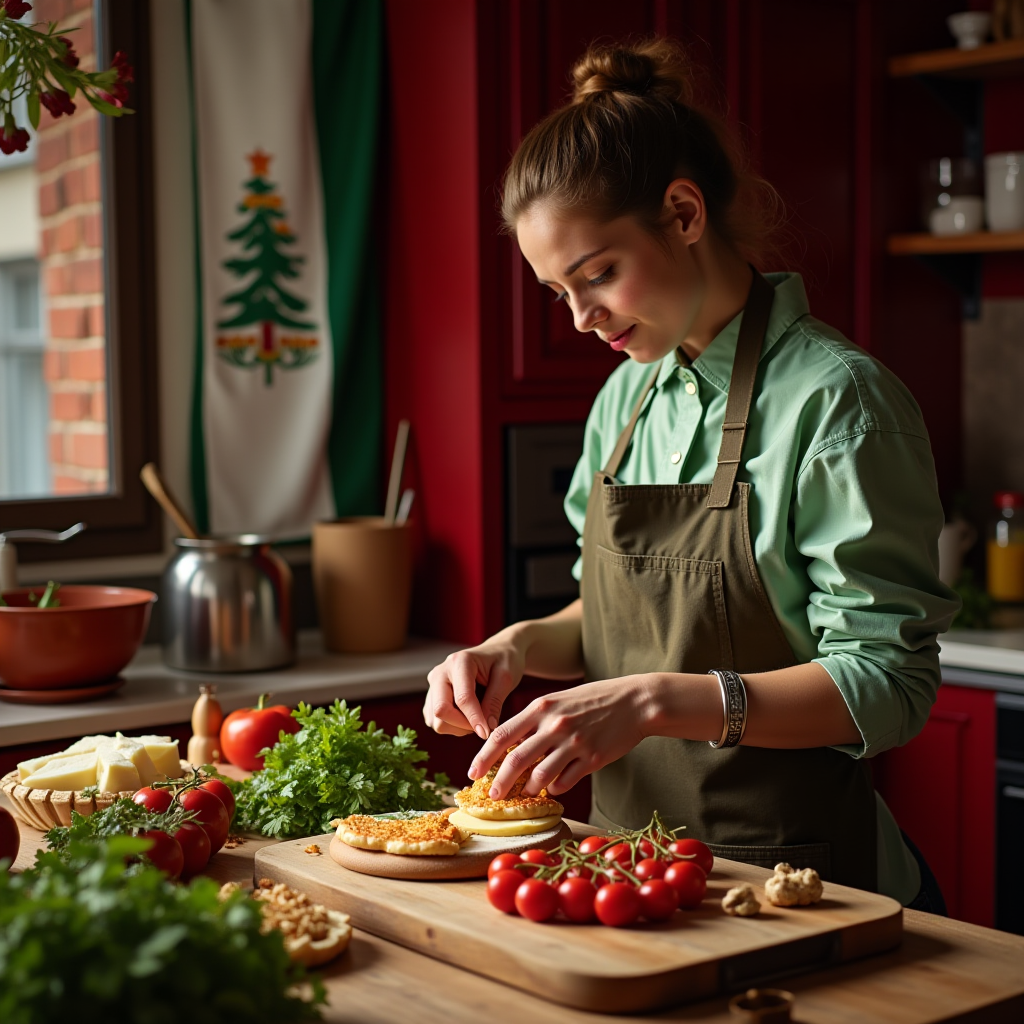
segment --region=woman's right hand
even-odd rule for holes
[[[504,631],[477,646],[453,653],[427,675],[429,687],[423,710],[425,723],[438,733],[461,736],[474,733],[485,740],[498,723],[504,701],[520,682],[525,672],[526,653],[523,644]],[[485,691],[479,700],[476,693],[478,684],[485,685]]]

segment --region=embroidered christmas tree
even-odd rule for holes
[[[274,366],[288,371],[308,364],[316,358],[318,342],[316,336],[285,334],[279,328],[303,331],[316,331],[316,324],[299,319],[309,303],[286,289],[284,281],[297,279],[305,257],[288,253],[285,249],[297,241],[287,223],[281,197],[267,177],[271,156],[258,149],[246,157],[251,166],[252,176],[245,184],[246,194],[236,209],[248,218],[240,227],[227,235],[228,240],[240,244],[244,255],[224,261],[223,266],[246,283],[240,289],[224,297],[223,304],[235,304],[240,307],[234,315],[218,322],[219,329],[258,327],[258,336],[247,333],[217,336],[218,355],[233,365],[248,369],[263,367],[265,385],[272,386]]]

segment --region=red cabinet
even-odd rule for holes
[[[874,762],[876,786],[902,828],[924,854],[941,887],[951,917],[991,928],[994,918],[996,721],[994,692],[944,684],[924,730],[908,744],[880,755]]]

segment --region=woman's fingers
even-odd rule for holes
[[[522,796],[538,796],[542,790],[548,789],[549,793],[551,785],[560,778],[564,770],[575,755],[566,746],[562,745],[555,748],[534,767],[522,791]]]
[[[475,657],[464,652],[458,652],[450,657],[448,671],[454,702],[472,731],[482,739],[486,739],[490,732],[485,716],[476,695],[479,665]]]
[[[597,766],[592,758],[581,759],[581,758],[569,761],[554,781],[547,786],[549,794],[553,796],[558,796],[568,791],[585,777],[593,772]]]
[[[424,703],[423,714],[426,724],[436,732],[444,734],[465,735],[474,731],[462,711],[455,705],[452,686],[447,669],[448,662],[432,670],[428,675],[428,692]]]
[[[483,777],[495,762],[499,761],[511,745],[517,743],[531,732],[534,725],[526,720],[527,710],[503,723],[493,730],[484,745],[476,755],[469,769],[469,777],[474,780]]]
[[[492,783],[489,794],[492,799],[504,799],[512,786],[520,776],[529,770],[531,766],[550,751],[550,741],[544,736],[536,733],[522,741],[504,758]]]
[[[480,703],[487,727],[485,738],[497,727],[500,720],[501,711],[505,700],[516,687],[520,680],[516,678],[511,670],[507,666],[495,667],[491,672],[491,677]]]

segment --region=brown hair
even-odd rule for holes
[[[657,38],[630,45],[592,45],[572,69],[574,90],[571,102],[547,116],[526,135],[512,159],[503,182],[501,214],[507,231],[514,234],[517,219],[536,202],[551,203],[560,208],[585,211],[604,221],[632,213],[653,233],[661,233],[665,188],[679,176],[693,180],[704,194],[709,220],[718,235],[746,258],[758,261],[781,218],[781,201],[771,185],[748,170],[741,151],[721,119],[694,104],[694,70],[683,47],[670,39]]]

